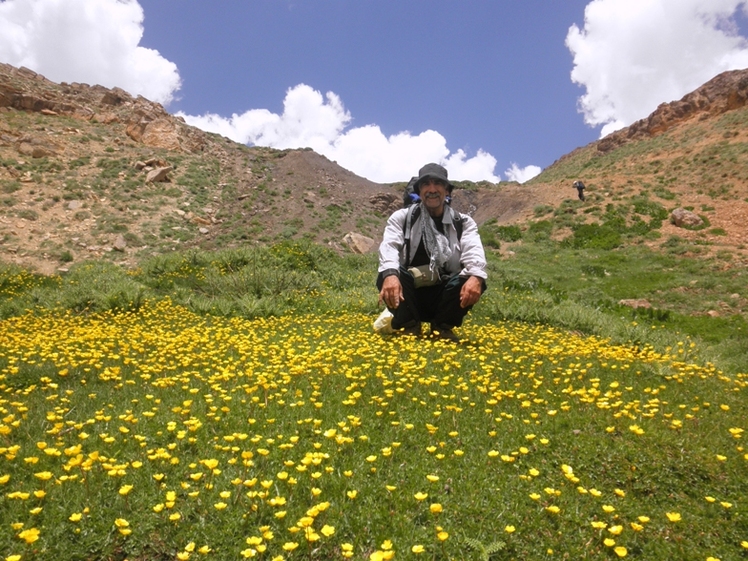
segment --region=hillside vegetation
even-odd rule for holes
[[[53,560],[337,559],[522,560],[584,559],[725,560],[748,556],[748,452],[745,448],[748,371],[746,268],[746,114],[741,74],[720,77],[678,103],[663,106],[647,120],[565,156],[527,185],[459,183],[454,205],[475,216],[488,252],[489,288],[458,331],[460,344],[424,337],[378,336],[371,325],[380,310],[374,285],[376,254],[354,254],[341,240],[350,230],[378,238],[389,210],[399,205],[401,185],[374,185],[311,151],[250,148],[193,129],[147,100],[97,86],[52,83],[26,70],[0,66],[0,252],[0,548],[6,561]],[[670,224],[671,211],[680,206],[701,216],[702,225],[689,229]],[[587,199],[580,202],[570,184],[580,178],[587,184]]]

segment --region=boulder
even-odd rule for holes
[[[127,247],[127,243],[123,235],[119,234],[116,238],[113,244],[113,249],[117,251],[123,252],[125,251]]]
[[[359,233],[354,232],[350,232],[343,237],[343,242],[352,252],[362,254],[370,253],[372,251],[376,248],[376,241]]]
[[[170,166],[156,168],[149,172],[146,177],[146,183],[164,182],[168,180],[168,174],[174,169]]]
[[[696,214],[683,208],[676,208],[671,214],[670,220],[676,227],[697,227],[703,225],[703,220]]]

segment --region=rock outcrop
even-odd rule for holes
[[[597,142],[597,149],[601,152],[608,152],[628,142],[656,136],[685,121],[695,117],[702,118],[719,115],[728,111],[744,107],[748,102],[748,69],[723,72],[696,90],[686,95],[680,100],[662,104],[651,114],[647,118],[640,120],[625,128],[610,134]]]
[[[47,115],[64,116],[107,124],[117,122],[123,123],[130,138],[149,147],[193,153],[201,152],[206,146],[206,136],[204,132],[186,125],[182,119],[169,115],[161,105],[139,96],[135,98],[120,88],[109,89],[99,85],[92,86],[80,83],[65,83],[57,84],[26,68],[17,68],[0,62],[0,108],[8,107],[19,110],[39,112]],[[34,157],[33,146],[20,153]],[[36,146],[37,153],[40,149],[50,150]]]

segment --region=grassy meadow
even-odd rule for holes
[[[631,247],[616,251],[573,248],[542,240],[518,246],[512,259],[490,256],[489,289],[458,332],[461,344],[423,338],[375,335],[370,327],[378,312],[374,256],[341,256],[313,244],[286,242],[268,247],[210,253],[188,252],[150,258],[133,271],[105,262],[76,263],[64,277],[42,277],[8,266],[0,268],[0,555],[3,561],[58,560],[246,559],[479,560],[630,559],[702,561],[748,559],[747,341],[745,319],[739,314],[710,318],[702,312],[745,287],[740,275],[709,262]],[[619,298],[648,297],[656,307],[645,311],[620,307]]]

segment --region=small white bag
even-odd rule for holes
[[[394,332],[391,323],[393,315],[386,307],[385,309],[378,317],[373,323],[373,327],[374,331],[380,334],[390,334]]]

